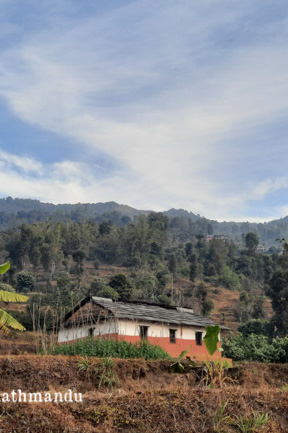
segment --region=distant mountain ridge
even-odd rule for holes
[[[185,217],[191,219],[193,222],[202,217],[199,214],[197,215],[192,212],[188,212],[187,210],[181,209],[177,209],[173,208],[163,212],[163,214],[169,217],[169,218],[180,217]]]
[[[43,203],[38,200],[30,199],[14,198],[9,197],[0,199],[0,212],[8,212],[12,213],[17,214],[17,212],[22,212],[36,210],[42,210],[53,213],[58,210],[66,210],[85,209],[91,211],[88,213],[102,214],[117,211],[123,215],[132,216],[142,214],[149,213],[149,211],[138,210],[126,205],[119,204],[113,201],[104,203],[87,203],[65,204],[61,204]]]
[[[119,204],[115,202],[97,203],[60,204],[44,203],[39,200],[7,197],[0,199],[0,230],[5,230],[12,227],[16,227],[24,223],[30,223],[44,221],[51,217],[53,221],[72,221],[81,222],[90,220],[98,222],[110,220],[117,226],[122,226],[133,220],[136,215],[147,215],[152,211],[136,209],[127,205]],[[208,219],[192,212],[182,209],[175,209],[173,208],[161,213],[169,218],[169,228],[183,234],[179,237],[186,241],[199,234],[204,236],[214,234],[221,234],[226,235],[238,242],[242,242],[243,236],[249,232],[253,232],[257,233],[262,244],[271,245],[277,245],[276,238],[283,238],[288,239],[288,217],[264,223],[237,222],[229,221],[219,222]]]
[[[7,197],[0,199],[0,212],[6,212],[16,214],[19,212],[42,210],[51,213],[61,210],[65,211],[70,210],[81,209],[85,210],[90,214],[96,214],[100,215],[112,212],[118,212],[123,215],[131,217],[142,214],[149,214],[151,210],[140,210],[127,205],[119,204],[113,201],[102,203],[103,202],[95,203],[87,203],[65,204],[59,204],[45,203],[35,199],[28,199]],[[194,221],[202,217],[183,209],[179,209],[171,208],[171,209],[161,212],[170,218],[179,217],[186,217]]]

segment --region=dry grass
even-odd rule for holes
[[[203,386],[194,371],[189,369],[183,374],[171,374],[168,361],[114,360],[114,371],[118,378],[120,387],[99,387],[97,375],[90,374],[95,366],[99,366],[100,360],[96,359],[88,360],[91,364],[89,371],[79,368],[80,358],[75,357],[31,356],[0,356],[0,388],[2,392],[20,389],[27,392],[46,391],[66,391],[70,389],[83,393],[83,403],[60,403],[56,404],[32,403],[0,403],[0,432],[34,433],[87,432],[113,433],[117,432],[144,433],[208,433],[219,432],[236,433],[240,431],[236,424],[238,419],[246,420],[260,413],[269,415],[268,423],[255,430],[256,432],[281,433],[288,431],[288,365],[248,364],[237,366],[229,372],[231,380],[220,388]],[[219,415],[225,405],[225,417]]]

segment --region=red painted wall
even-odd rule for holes
[[[194,340],[176,339],[176,343],[170,343],[170,338],[151,337],[147,337],[150,344],[161,346],[171,357],[178,357],[182,351],[186,350],[190,347],[190,351],[184,356],[189,356],[192,360],[195,356],[197,360],[214,360],[221,359],[221,354],[217,351],[211,356],[208,352],[203,342],[201,346],[196,345],[196,341]],[[126,341],[134,344],[140,341],[140,336],[130,336],[118,335],[118,341]],[[218,344],[220,348],[220,343],[218,343]]]
[[[190,351],[184,356],[189,356],[193,360],[199,361],[220,360],[221,358],[221,353],[217,351],[211,356],[208,352],[203,342],[201,346],[196,345],[196,340],[178,339],[176,337],[176,343],[170,343],[170,338],[152,337],[148,337],[149,343],[160,346],[172,357],[177,358],[181,352],[186,350],[190,347]],[[113,334],[108,334],[100,336],[94,338],[108,339],[128,342],[134,344],[141,341],[140,336],[130,336],[120,335],[115,333]],[[57,344],[68,344],[74,342],[78,340],[73,340],[62,343]],[[218,347],[221,347],[220,343],[218,343]]]

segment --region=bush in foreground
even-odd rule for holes
[[[284,338],[277,337],[271,340],[267,336],[254,334],[246,335],[240,333],[237,335],[230,335],[222,340],[223,356],[231,358],[236,361],[252,361],[263,362],[284,363],[288,363],[288,336],[282,337]]]
[[[124,341],[103,340],[99,339],[88,338],[69,344],[64,344],[54,347],[50,354],[59,355],[57,354],[66,355],[94,356],[101,358],[107,357],[124,358],[143,358],[147,360],[161,360],[170,359],[170,355],[159,346],[155,346],[146,341],[142,341],[135,344],[128,343]]]

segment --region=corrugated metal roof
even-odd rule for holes
[[[96,297],[92,297],[92,301],[96,304],[106,309],[118,318],[132,320],[157,322],[170,324],[203,327],[210,325],[212,326],[216,324],[208,318],[199,316],[191,312],[177,310],[177,307],[167,307],[147,304],[116,301],[112,301],[111,299]],[[223,329],[228,329],[224,326],[218,325]]]

